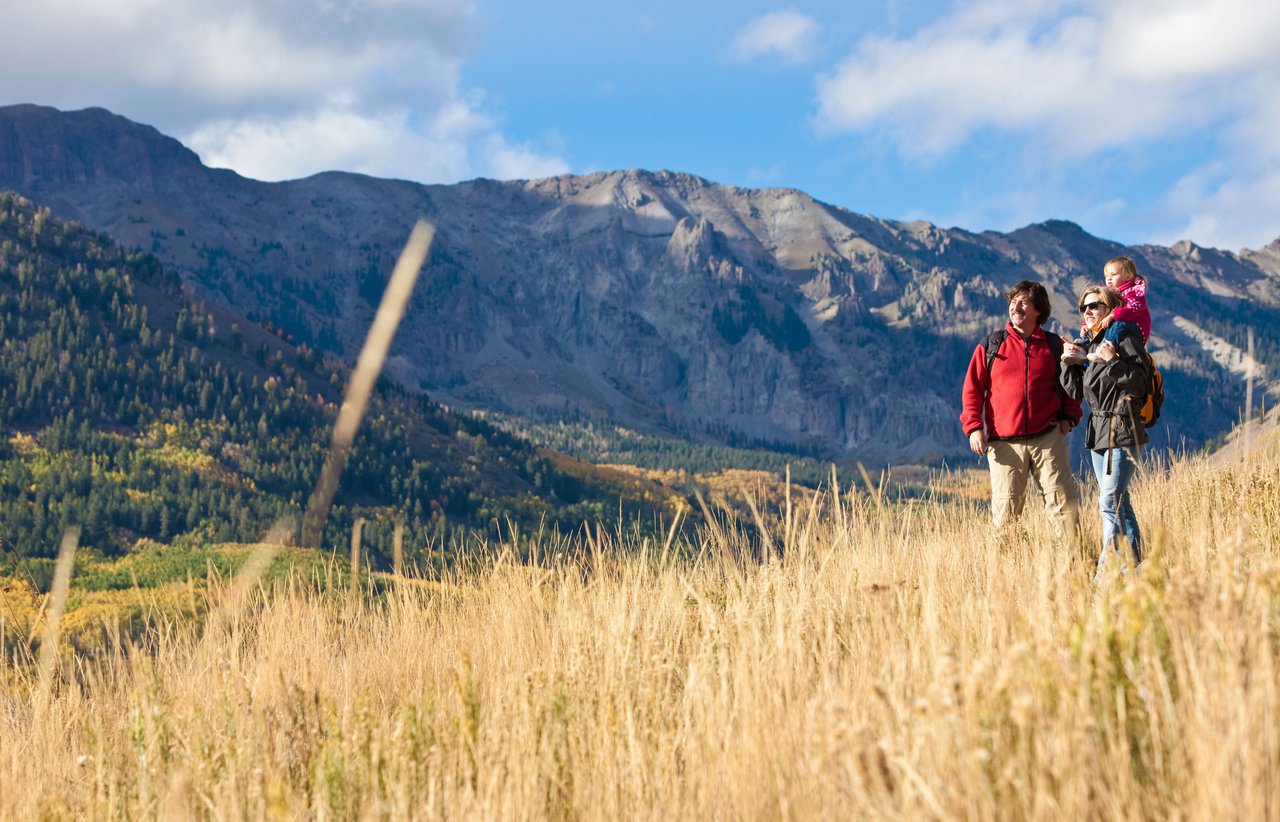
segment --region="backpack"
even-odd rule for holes
[[[1163,377],[1152,356],[1144,352],[1150,371],[1149,389],[1139,410],[1139,418],[1145,427],[1151,428],[1159,419],[1165,396],[1163,385]]]
[[[1159,419],[1165,396],[1163,385],[1163,377],[1152,356],[1144,347],[1142,353],[1148,368],[1150,376],[1146,395],[1134,401],[1134,410],[1138,419],[1145,428],[1153,427]],[[1108,327],[1104,338],[1118,347],[1122,322],[1115,322]]]

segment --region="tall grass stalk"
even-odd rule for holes
[[[1090,584],[1097,516],[1088,516],[1087,549],[1056,547],[1044,515],[1032,510],[1020,528],[992,536],[983,505],[920,501],[904,507],[858,491],[756,510],[750,534],[724,518],[689,545],[591,530],[589,541],[516,533],[436,581],[405,580],[362,599],[293,579],[253,590],[233,632],[160,631],[145,653],[106,641],[100,655],[79,659],[42,721],[19,709],[24,691],[5,685],[0,723],[0,817],[133,818],[729,818],[1280,819],[1280,461],[1260,448],[1248,468],[1188,458],[1150,467],[1136,480],[1135,500],[1152,556],[1145,570],[1100,589]]]
[[[424,221],[419,221],[414,227],[389,280],[351,377],[333,430],[332,441],[304,518],[302,536],[302,545],[317,547],[348,456],[396,331],[406,309],[419,273],[425,261],[434,237],[435,227]]]
[[[59,546],[50,593],[46,602],[44,638],[41,644],[36,691],[33,703],[36,721],[41,721],[53,687],[57,665],[61,623],[67,601],[74,564],[74,557],[80,534],[80,527],[72,526],[65,530]]]

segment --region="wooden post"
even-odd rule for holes
[[[1254,346],[1254,336],[1253,329],[1251,326],[1248,330],[1247,342],[1248,344],[1246,372],[1247,378],[1246,395],[1245,423],[1243,430],[1245,457],[1246,462],[1250,460],[1252,455],[1253,435],[1252,425],[1253,411],[1253,395],[1255,371]]]
[[[360,561],[362,530],[366,521],[364,517],[358,517],[353,526],[351,541],[350,574],[351,582],[351,586],[354,590],[358,584]]]
[[[394,525],[393,538],[393,572],[395,576],[399,577],[403,575],[403,548],[404,518],[397,518]]]

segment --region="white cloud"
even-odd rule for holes
[[[1248,247],[1258,248],[1280,236],[1280,224],[1275,217],[1280,214],[1280,170],[1271,169],[1262,176],[1250,178],[1230,174],[1220,166],[1213,165],[1197,169],[1183,178],[1165,198],[1167,206],[1189,216],[1179,227],[1159,240],[1167,245],[1180,239],[1193,239],[1200,244],[1213,246],[1233,251]]]
[[[865,133],[889,140],[903,157],[927,163],[969,148],[972,141],[989,131],[1027,139],[1046,167],[1083,163],[1102,152],[1150,146],[1200,130],[1226,136],[1221,166],[1212,172],[1193,172],[1165,204],[1203,202],[1202,217],[1193,219],[1186,230],[1205,231],[1222,244],[1257,235],[1227,229],[1247,213],[1255,213],[1252,224],[1274,219],[1278,212],[1266,186],[1280,175],[1274,116],[1266,112],[1280,82],[1280,4],[1267,0],[1103,0],[1028,0],[1019,4],[986,0],[903,38],[865,37],[834,71],[818,78],[816,128],[823,133]]]
[[[388,81],[399,94],[409,91],[435,99],[451,94],[466,42],[470,10],[454,0],[378,0],[317,3],[309,0],[219,0],[121,0],[97,4],[65,0],[47,0],[42,4],[16,4],[6,11],[5,33],[0,35],[1,87],[8,93],[27,87],[42,97],[92,96],[94,100],[127,96],[129,86],[140,86],[148,95],[187,96],[227,113],[255,105],[312,104],[342,90],[376,99]]]
[[[530,144],[512,145],[499,135],[493,135],[490,139],[485,156],[486,165],[489,169],[489,175],[498,179],[534,179],[562,175],[569,172],[568,164],[559,157],[544,155],[538,147]]]
[[[785,167],[785,163],[777,163],[767,167],[753,166],[749,167],[746,172],[746,179],[749,184],[754,185],[770,185],[783,178]]]
[[[409,129],[407,112],[401,111],[366,115],[339,104],[331,107],[292,116],[230,119],[206,123],[182,139],[210,166],[232,168],[243,175],[268,181],[301,177],[326,170],[345,170],[374,175],[429,180],[447,179],[469,166],[465,139],[436,139]]]
[[[481,176],[500,179],[531,178],[565,173],[569,167],[561,157],[542,153],[535,144],[511,146],[490,118],[479,113],[472,103],[460,100],[441,107],[430,122],[421,127],[408,109],[385,110],[374,114],[362,114],[340,99],[321,109],[292,117],[227,120],[205,124],[183,139],[209,166],[233,168],[246,176],[264,180],[290,179],[328,170],[351,171],[375,176],[427,181],[453,181]]]
[[[1102,59],[1115,70],[1133,77],[1165,80],[1217,76],[1251,69],[1261,64],[1276,65],[1276,37],[1280,30],[1280,5],[1266,0],[1213,0],[1206,2],[1183,2],[1169,3],[1122,3],[1112,9],[1100,51]]]
[[[802,62],[812,55],[813,42],[817,32],[817,25],[811,18],[794,11],[787,10],[768,13],[751,21],[738,33],[733,43],[733,54],[743,61],[768,56],[776,56],[791,62]]]
[[[563,168],[563,161],[529,144],[499,152],[493,146],[507,146],[500,118],[486,110],[484,96],[461,88],[460,72],[473,37],[474,9],[465,0],[143,0],[50,0],[12,5],[0,36],[0,101],[28,101],[68,108],[97,105],[157,127],[184,140],[210,164],[230,167],[248,176],[275,180],[336,168],[437,183],[516,169]]]
[[[1280,71],[1244,87],[1245,96],[1255,101],[1253,116],[1242,119],[1224,135],[1225,151],[1222,159],[1202,165],[1186,174],[1164,197],[1162,205],[1170,212],[1187,216],[1159,241],[1168,244],[1180,239],[1192,239],[1201,244],[1232,250],[1248,247],[1258,248],[1280,238],[1280,139],[1280,100],[1273,90],[1280,87]]]
[[[954,150],[979,129],[990,127],[1042,133],[1060,151],[1082,154],[1159,133],[1175,121],[1185,124],[1191,89],[1134,75],[1100,49],[1103,42],[1114,36],[1108,19],[1095,14],[1058,15],[1053,5],[1034,8],[1047,18],[1026,14],[1027,9],[1014,6],[1006,17],[996,14],[1004,5],[982,4],[958,16],[943,20],[907,39],[866,38],[833,74],[818,78],[819,128],[832,131],[889,128],[904,154],[928,157]],[[1105,116],[1109,112],[1124,112],[1123,116]]]

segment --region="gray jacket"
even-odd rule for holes
[[[1071,397],[1084,400],[1091,411],[1086,425],[1086,447],[1092,450],[1104,450],[1110,447],[1128,447],[1147,443],[1149,438],[1138,416],[1139,406],[1147,394],[1150,377],[1141,330],[1130,322],[1115,322],[1110,334],[1118,355],[1108,363],[1086,363],[1082,365],[1060,364],[1060,384]],[[1088,341],[1087,348],[1090,353],[1099,347],[1107,335],[1100,332]]]

